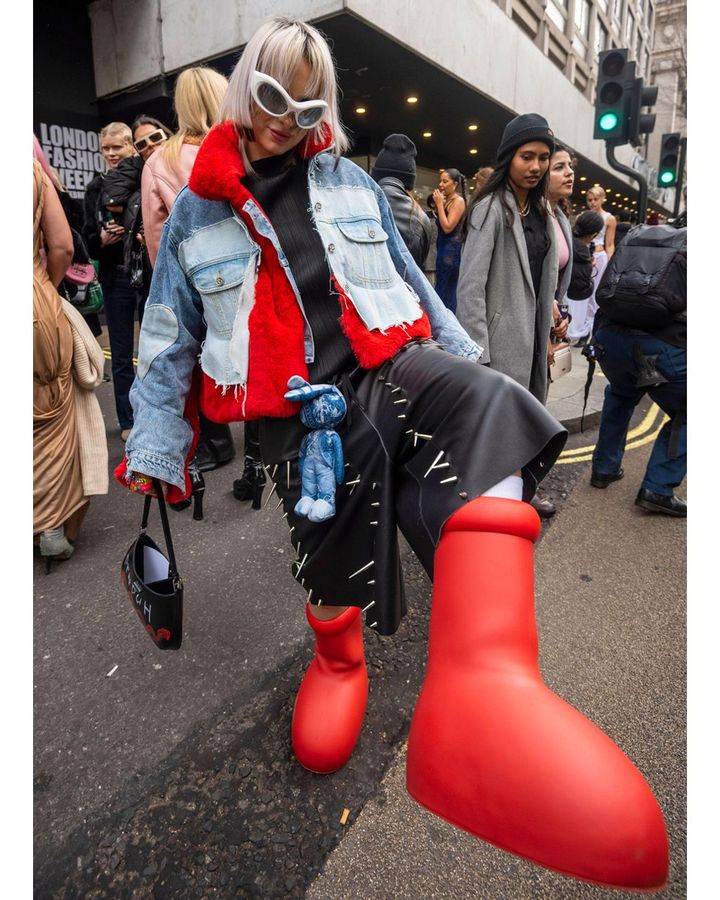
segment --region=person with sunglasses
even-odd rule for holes
[[[300,764],[317,774],[335,771],[349,760],[361,731],[368,695],[362,624],[385,636],[396,632],[406,607],[399,561],[398,526],[434,582],[427,676],[412,720],[407,755],[407,782],[411,795],[428,809],[484,839],[567,874],[620,886],[661,886],[667,874],[667,839],[660,809],[643,777],[610,739],[547,688],[539,677],[534,617],[533,546],[541,525],[527,502],[563,447],[567,432],[527,390],[503,374],[476,364],[481,352],[427,282],[399,236],[385,194],[366,172],[342,155],[350,144],[339,117],[336,75],[329,47],[317,29],[300,21],[277,16],[265,22],[249,40],[231,78],[218,125],[203,140],[187,187],[180,192],[164,229],[140,339],[138,375],[131,394],[136,423],[115,477],[140,495],[153,492],[152,478],[160,480],[169,500],[188,495],[187,464],[196,441],[198,408],[215,421],[259,420],[262,457],[288,522],[296,556],[290,572],[307,593],[305,612],[315,637],[315,656],[300,685],[290,726],[292,748]],[[338,427],[346,467],[335,492],[336,515],[317,523],[302,515],[299,452],[305,430],[289,387],[297,375],[309,383],[312,396],[334,384],[343,394],[349,411]]]
[[[143,162],[147,162],[154,152],[172,136],[172,132],[158,120],[142,113],[135,121],[132,127],[134,148],[142,158]]]

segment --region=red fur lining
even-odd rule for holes
[[[340,324],[350,343],[357,360],[362,367],[368,369],[376,368],[396,353],[400,348],[414,338],[428,338],[432,337],[429,319],[424,311],[419,319],[410,324],[392,327],[383,332],[378,330],[368,330],[350,299],[333,276],[333,284],[340,297],[342,312],[340,319]]]

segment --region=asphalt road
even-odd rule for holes
[[[302,897],[348,829],[339,822],[343,808],[357,813],[374,798],[403,747],[423,672],[430,593],[429,581],[406,546],[402,553],[410,613],[395,636],[384,639],[365,629],[373,701],[358,748],[348,766],[329,779],[309,774],[294,763],[288,741],[295,690],[310,657],[312,644],[304,615],[304,593],[289,575],[292,552],[275,498],[258,513],[232,498],[231,485],[242,469],[241,452],[235,462],[206,475],[205,521],[194,522],[189,511],[171,514],[177,559],[185,585],[185,635],[179,652],[157,650],[143,631],[119,583],[120,560],[139,527],[141,501],[111,480],[109,495],[92,501],[74,557],[45,575],[39,558],[34,563],[34,841],[35,895],[39,897]],[[547,479],[548,493],[561,510],[545,528],[551,533],[578,478],[587,472],[587,461],[556,467]],[[108,383],[98,389],[108,431],[112,465],[123,455]],[[571,436],[568,447],[591,444],[594,432]],[[151,519],[150,533],[161,539],[159,519]],[[233,426],[238,450],[242,447],[242,426]]]

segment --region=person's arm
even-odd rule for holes
[[[615,252],[615,240],[617,224],[615,219],[612,215],[606,222],[605,242],[604,245],[609,260]]]
[[[457,291],[457,317],[472,338],[485,349],[479,362],[488,365],[491,361],[488,331],[486,300],[486,290],[490,267],[501,223],[490,199],[475,205],[471,213],[467,237],[462,252]]]
[[[169,214],[169,210],[165,204],[162,197],[155,172],[149,161],[143,169],[141,187],[142,218],[144,226],[144,234],[146,246],[151,265],[155,266],[162,235],[163,226]]]
[[[43,209],[40,220],[40,226],[44,239],[46,254],[46,268],[49,278],[57,289],[72,260],[74,252],[72,234],[59,198],[53,185],[47,175],[43,172],[42,176],[44,183],[44,198]],[[37,204],[34,181],[34,203]]]
[[[163,233],[144,314],[139,343],[137,376],[129,393],[134,415],[134,425],[126,445],[127,471],[153,477],[184,490],[187,455],[193,439],[193,426],[186,414],[186,404],[198,355],[205,333],[202,302],[198,293],[186,276],[178,259],[178,239],[168,228]]]
[[[439,225],[445,234],[451,233],[458,224],[464,213],[465,209],[465,202],[462,197],[456,195],[449,205],[449,212],[445,211],[442,192],[436,189],[433,194],[436,204]],[[438,193],[440,197],[435,197]]]

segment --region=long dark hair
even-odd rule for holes
[[[449,178],[459,186],[463,200],[467,203],[466,177],[456,168],[446,168],[442,170],[449,176]]]
[[[514,217],[517,210],[508,202],[506,190],[509,186],[509,176],[511,161],[519,148],[515,147],[504,156],[498,160],[492,172],[481,187],[475,191],[471,202],[466,211],[465,219],[463,223],[463,237],[465,238],[471,226],[470,220],[474,206],[485,197],[492,195],[498,195],[503,209],[503,216],[505,227],[512,228]],[[528,203],[533,207],[544,221],[547,217],[547,193],[549,166],[539,183],[528,192]],[[483,227],[488,216],[491,204],[488,204],[485,216],[479,228]]]

